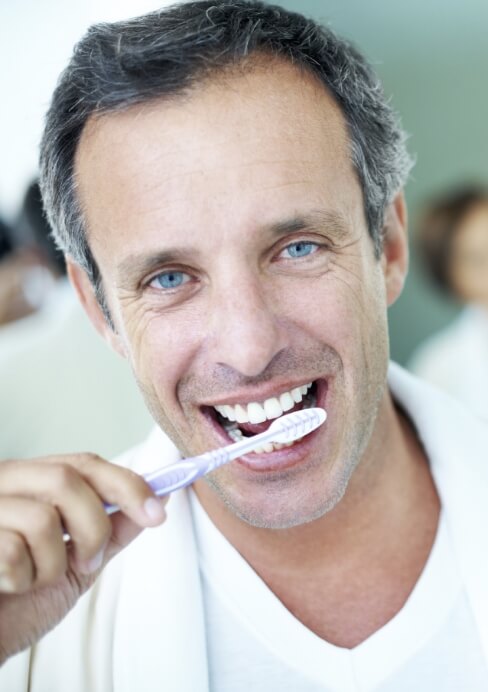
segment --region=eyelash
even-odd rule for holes
[[[162,290],[168,292],[175,290],[188,283],[191,281],[191,277],[188,273],[178,269],[171,269],[160,272],[151,278],[147,283],[148,287],[153,288],[157,290]],[[182,275],[188,278],[181,283],[176,286],[161,286],[157,287],[152,285],[158,278],[172,275]]]
[[[320,250],[322,246],[318,243],[310,240],[297,240],[292,243],[290,243],[283,248],[280,252],[278,256],[281,256],[285,251],[289,251],[291,247],[302,246],[313,246],[313,250],[304,255],[297,256],[293,256],[286,258],[291,261],[295,260],[308,258],[312,255],[316,254]]]
[[[163,292],[171,292],[176,290],[190,282],[191,278],[190,274],[180,269],[167,269],[155,275],[147,282],[147,286]],[[297,260],[306,259],[320,251],[323,246],[316,242],[308,240],[298,240],[290,243],[280,250],[277,257],[279,257],[285,252],[296,246],[312,246],[312,251],[304,255],[287,257],[286,260],[292,262]],[[187,278],[176,286],[154,286],[153,283],[161,277],[174,275],[178,274]]]

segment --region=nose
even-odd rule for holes
[[[280,322],[272,295],[268,295],[262,283],[257,279],[250,278],[238,283],[234,280],[231,286],[216,288],[211,313],[209,317],[210,325],[208,345],[212,362],[221,366],[226,366],[246,377],[255,377],[264,371],[277,354],[287,347],[287,338],[284,324]]]

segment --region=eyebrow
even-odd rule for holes
[[[270,227],[272,234],[279,237],[302,230],[319,231],[323,232],[326,228],[329,239],[334,242],[340,243],[349,238],[350,234],[350,228],[344,217],[340,213],[329,210],[316,210],[303,215],[298,215],[289,219],[272,224]]]
[[[173,248],[169,248],[149,254],[131,255],[120,262],[116,271],[116,281],[119,286],[126,287],[138,282],[141,278],[148,275],[154,271],[165,265],[173,263],[187,261],[198,254],[192,248],[178,247]]]
[[[299,215],[263,226],[262,231],[278,238],[300,231],[327,231],[327,237],[331,242],[339,244],[350,237],[350,228],[344,217],[338,212],[327,210],[316,210],[303,215]],[[142,277],[147,276],[164,265],[195,260],[200,254],[196,248],[184,246],[175,246],[149,254],[131,255],[120,262],[116,271],[117,284],[124,287],[138,282]]]

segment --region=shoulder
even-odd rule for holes
[[[482,467],[488,478],[488,423],[472,413],[458,401],[436,387],[411,374],[396,364],[392,363],[389,370],[389,385],[393,398],[405,409],[417,431],[420,440],[428,453],[432,466],[441,465],[447,466],[454,464],[458,467],[461,462],[466,465]]]

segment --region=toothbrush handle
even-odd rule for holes
[[[164,495],[181,488],[186,487],[205,474],[226,463],[236,457],[231,454],[232,448],[236,445],[228,445],[227,447],[216,449],[194,457],[188,458],[164,468],[145,475],[145,479],[157,495]]]
[[[272,434],[262,433],[251,438],[247,438],[222,448],[216,449],[195,457],[185,459],[181,461],[143,476],[157,496],[162,496],[187,486],[203,475],[253,449],[267,437],[272,438]],[[105,504],[105,510],[108,515],[120,510],[118,506]]]
[[[208,452],[198,456],[186,459],[143,476],[157,496],[162,496],[189,485],[202,476],[220,466],[242,455],[251,451],[269,439],[274,439],[277,434],[276,430],[269,430],[252,437],[246,438],[232,444]],[[108,514],[118,511],[119,506],[106,504],[105,509]],[[296,427],[296,420],[294,426]]]
[[[144,477],[148,484],[157,495],[161,496],[169,493],[175,490],[186,486],[190,484],[205,472],[193,460],[189,459],[171,465],[162,469],[155,473],[149,474]]]
[[[205,470],[192,460],[188,459],[163,468],[154,473],[148,474],[144,477],[148,484],[159,497],[168,494],[173,491],[188,485],[205,473]],[[118,506],[105,503],[105,511],[109,515],[120,510]]]
[[[305,413],[305,420],[301,412],[288,414],[281,421],[281,428],[275,429],[276,422],[266,431],[256,435],[192,458],[188,458],[171,465],[144,475],[144,479],[158,496],[166,495],[178,489],[188,486],[200,477],[220,466],[242,455],[252,451],[268,440],[281,441],[280,437],[285,433],[285,438],[297,439],[301,436],[306,435],[324,422],[327,414],[321,409],[310,409]],[[118,506],[104,503],[106,514],[111,514],[120,510]],[[69,537],[65,533],[65,540]]]
[[[229,454],[229,449],[237,445],[229,445],[229,446],[211,451],[195,457],[188,458],[157,470],[143,476],[156,495],[161,496],[165,495],[189,485],[202,476],[211,471],[215,468],[229,461],[237,456]],[[105,510],[107,514],[111,514],[121,509],[116,505],[112,505],[105,503]]]

